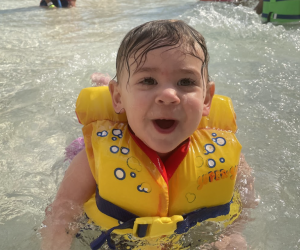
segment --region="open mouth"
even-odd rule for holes
[[[154,125],[157,130],[162,133],[169,133],[173,131],[176,127],[177,125],[177,121],[175,120],[159,119],[155,119],[157,120],[153,120]]]

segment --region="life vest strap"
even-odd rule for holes
[[[96,188],[96,194],[95,196],[96,200],[96,204],[99,210],[100,211],[104,214],[105,214],[117,220],[122,223],[133,219],[140,217],[116,205],[101,197],[99,193],[98,186]]]
[[[202,222],[208,219],[215,218],[219,216],[221,216],[229,214],[230,210],[230,204],[233,202],[231,201],[223,205],[212,207],[206,208],[202,208],[189,213],[185,215],[183,215],[184,220],[177,223],[177,228],[174,233],[181,234],[186,233],[189,229],[193,227],[198,223]]]
[[[90,244],[92,250],[97,250],[107,241],[108,245],[111,249],[115,249],[115,244],[111,241],[110,234],[116,229],[129,229],[127,228],[135,229],[135,235],[141,238],[147,236],[148,227],[158,223],[156,219],[151,220],[150,219],[155,217],[145,217],[139,218],[139,217],[108,201],[101,197],[97,186],[96,191],[96,203],[99,210],[103,213],[115,219],[119,220],[120,225],[112,228],[103,233],[95,240]],[[199,223],[211,218],[215,218],[219,216],[226,215],[230,212],[230,204],[233,202],[231,201],[223,205],[212,207],[199,209],[181,216],[176,215],[171,217],[167,217],[168,221],[175,224],[175,230],[171,233],[181,234],[185,233],[192,227]],[[152,222],[148,224],[139,224],[138,221],[143,221],[143,218],[147,220]],[[170,228],[170,225],[167,226]]]

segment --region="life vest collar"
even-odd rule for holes
[[[142,149],[159,171],[163,177],[167,185],[170,179],[180,164],[187,154],[189,149],[190,143],[190,138],[188,138],[183,142],[176,148],[165,162],[163,162],[156,152],[152,149],[150,148],[142,141],[137,137],[129,126],[129,131],[131,136],[138,146]]]

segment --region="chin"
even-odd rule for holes
[[[155,148],[152,148],[153,150],[157,152],[157,154],[162,155],[163,155],[167,154],[171,152],[175,149],[176,149],[177,146],[173,147],[163,146],[163,144],[160,144],[160,146]]]
[[[143,140],[145,144],[160,155],[163,154],[167,154],[173,151],[173,150],[177,148],[177,146],[181,144],[181,142],[175,143],[174,141],[170,142],[170,140],[166,140],[162,139],[153,141],[153,140],[149,139],[151,140],[145,141],[147,140]],[[169,137],[168,139],[170,139]]]

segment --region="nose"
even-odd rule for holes
[[[164,89],[159,91],[159,93],[156,98],[155,101],[157,104],[162,104],[166,105],[175,104],[175,105],[180,103],[180,99],[177,92],[174,88],[166,88]]]

